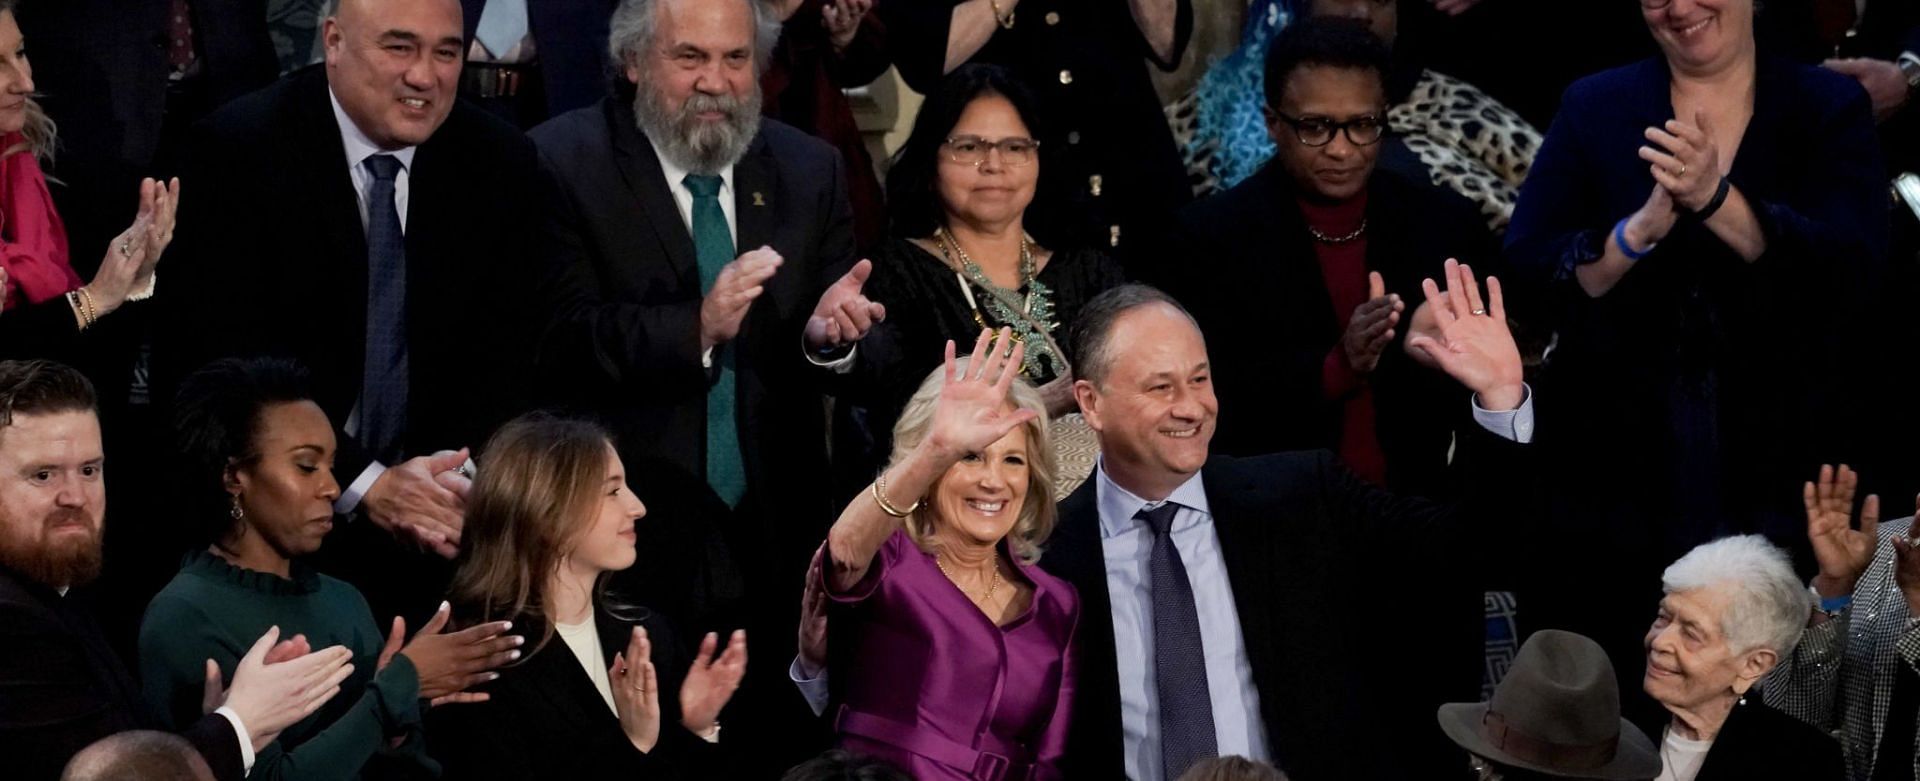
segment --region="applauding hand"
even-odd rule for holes
[[[1722,175],[1720,155],[1706,113],[1697,111],[1694,124],[1671,119],[1661,127],[1648,127],[1643,134],[1652,145],[1639,148],[1639,156],[1651,164],[1650,171],[1656,182],[1669,193],[1676,204],[1690,211],[1701,211],[1711,202],[1718,189]]]
[[[1524,399],[1521,358],[1507,323],[1501,286],[1496,278],[1487,278],[1488,294],[1484,303],[1470,267],[1449,258],[1443,268],[1449,285],[1445,295],[1432,278],[1423,281],[1423,289],[1440,333],[1439,339],[1421,333],[1410,338],[1407,346],[1424,351],[1446,372],[1478,395],[1480,404],[1490,412],[1517,409]]]
[[[608,671],[617,717],[624,733],[639,752],[648,753],[658,742],[660,726],[657,674],[651,659],[651,643],[644,628],[635,625],[626,650],[616,655]]]
[[[1386,347],[1393,342],[1405,305],[1398,295],[1387,295],[1383,277],[1377,272],[1369,272],[1369,299],[1355,309],[1343,338],[1343,345],[1348,364],[1355,372],[1366,374],[1373,371]]]
[[[872,261],[863,259],[824,292],[803,331],[805,342],[808,348],[817,351],[836,349],[863,339],[874,325],[885,319],[885,307],[869,299],[861,292],[872,271]]]
[[[1915,535],[1920,532],[1920,521],[1910,526],[1908,534],[1895,536],[1892,542],[1895,558],[1895,580],[1906,600],[1909,616],[1920,616],[1920,536]]]
[[[737,629],[732,635],[724,652],[716,656],[717,635],[711,632],[706,635],[681,686],[679,696],[682,713],[682,724],[697,735],[707,736],[715,727],[719,713],[737,689],[743,677],[747,662],[746,632]]]
[[[1002,328],[999,334],[984,329],[964,369],[956,366],[956,346],[951,340],[947,343],[945,355],[945,377],[926,442],[945,463],[954,463],[969,454],[983,451],[1019,426],[1038,417],[1034,411],[1012,407],[1009,400],[1012,384],[1016,378],[1024,356],[1024,346],[1011,338],[1011,329]]]
[[[1871,562],[1877,546],[1877,528],[1879,517],[1879,497],[1870,495],[1863,502],[1858,530],[1853,527],[1852,518],[1858,477],[1847,465],[1840,465],[1837,470],[1831,466],[1822,466],[1816,482],[1807,482],[1803,489],[1803,500],[1807,516],[1807,535],[1820,570],[1812,585],[1824,597],[1835,598],[1851,594],[1860,576]]]

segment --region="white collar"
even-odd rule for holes
[[[1210,507],[1200,472],[1195,473],[1178,487],[1162,502],[1151,502],[1136,495],[1114,482],[1104,468],[1104,455],[1096,464],[1095,476],[1097,480],[1096,493],[1097,506],[1100,510],[1101,533],[1103,538],[1115,537],[1135,527],[1134,515],[1146,505],[1170,502],[1210,516]]]
[[[382,149],[366,135],[348,115],[329,85],[328,93],[333,113],[339,128],[346,155],[346,161],[350,170],[356,169],[369,157],[379,154],[390,154],[397,158],[404,170],[410,171],[417,146],[409,146],[394,150]]]

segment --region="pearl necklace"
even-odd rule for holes
[[[983,594],[976,596],[963,588],[953,576],[944,563],[941,556],[936,553],[935,562],[937,567],[954,585],[972,600],[981,601],[992,604],[994,595],[1002,580],[998,568],[998,555],[996,549],[993,560],[994,566],[992,576],[988,587]]]

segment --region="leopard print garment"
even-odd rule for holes
[[[1541,134],[1517,114],[1477,88],[1458,79],[1429,70],[1424,72],[1407,100],[1388,109],[1391,127],[1430,170],[1434,183],[1458,193],[1478,205],[1494,232],[1503,233],[1512,213],[1517,194],[1541,142]],[[1197,91],[1190,91],[1165,108],[1166,116],[1182,149],[1196,198],[1239,183],[1274,152],[1263,128],[1255,128],[1258,138],[1249,137],[1249,129],[1203,128]],[[1233,154],[1222,154],[1223,143],[1233,148]],[[1251,94],[1260,94],[1258,85],[1252,85]]]

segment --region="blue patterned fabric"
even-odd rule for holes
[[[1155,679],[1159,705],[1164,776],[1176,779],[1197,761],[1218,756],[1217,743],[1197,610],[1188,574],[1169,534],[1179,505],[1170,502],[1138,512],[1135,519],[1147,522],[1153,539],[1149,562],[1154,623]]]
[[[1232,187],[1258,170],[1277,151],[1268,136],[1262,109],[1265,103],[1263,69],[1268,46],[1278,34],[1297,14],[1297,3],[1290,0],[1254,0],[1249,6],[1239,48],[1211,66],[1196,88],[1196,130],[1189,142],[1188,157],[1193,158],[1208,145],[1216,147],[1208,168],[1222,189]]]
[[[394,155],[381,154],[368,157],[364,163],[373,176],[368,202],[369,214],[366,237],[368,249],[368,305],[359,432],[360,443],[379,460],[396,464],[404,431],[409,388],[406,310],[407,286],[405,238],[395,202],[396,182],[402,164]]]

